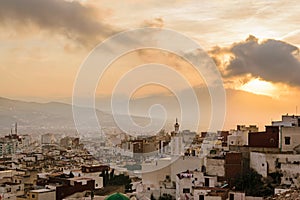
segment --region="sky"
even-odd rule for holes
[[[152,27],[172,29],[196,41],[210,56],[215,62],[222,76],[224,86],[227,92],[227,114],[226,129],[237,123],[256,123],[261,127],[272,119],[279,119],[281,114],[295,113],[295,106],[300,107],[299,99],[300,95],[300,57],[299,53],[300,41],[300,4],[298,0],[281,1],[277,0],[248,1],[220,0],[199,1],[195,0],[146,0],[142,1],[134,0],[127,0],[121,1],[110,0],[0,0],[0,96],[14,99],[43,102],[52,101],[69,101],[72,96],[74,82],[81,65],[96,45],[113,35],[120,32],[137,28]],[[95,95],[100,98],[105,98],[111,95],[113,87],[124,72],[130,70],[133,66],[151,62],[157,62],[172,66],[189,80],[193,87],[202,87],[203,81],[183,60],[171,54],[148,50],[140,50],[121,57],[112,64],[106,75],[100,82]],[[168,95],[171,91],[155,86],[142,87],[133,94],[135,98],[151,97],[160,94]]]

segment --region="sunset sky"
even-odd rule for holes
[[[290,113],[295,114],[297,105],[300,113],[300,4],[298,0],[281,1],[277,0],[254,1],[214,0],[203,1],[193,0],[127,0],[121,1],[109,0],[0,0],[0,96],[14,99],[43,102],[52,101],[70,101],[76,76],[81,64],[95,46],[105,39],[116,33],[134,28],[151,27],[168,28],[186,35],[199,43],[214,60],[223,78],[224,86],[227,92],[227,115],[225,128],[233,128],[236,123],[251,124],[257,124],[261,127],[272,120],[279,119],[282,114]],[[181,60],[170,55],[152,51],[142,51],[128,54],[112,64],[111,70],[103,81],[102,89],[96,92],[98,98],[105,98],[111,94],[111,90],[123,70],[128,70],[131,66],[151,61],[155,61],[169,65],[176,63],[181,67],[179,71],[187,76],[194,87],[201,85],[193,71],[181,66],[189,65]],[[165,93],[164,89],[145,87],[135,93],[136,98],[143,98],[161,93]]]

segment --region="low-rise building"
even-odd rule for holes
[[[299,149],[300,145],[300,127],[281,127],[281,150],[284,152],[289,152],[298,151],[300,154],[300,149],[298,150],[297,151],[297,146]]]
[[[297,187],[300,187],[299,183],[300,179],[299,168],[300,170],[300,154],[296,154],[276,153],[269,153],[255,152],[251,152],[250,155],[250,167],[252,168],[264,177],[267,177],[269,174],[279,172],[282,174],[281,180],[281,184]]]
[[[183,172],[177,174],[176,181],[176,199],[184,199],[188,198],[189,199],[193,197],[195,187],[196,188],[213,188],[219,185],[219,186],[222,184],[217,182],[217,176],[211,176],[207,175],[203,172],[202,172],[198,170],[189,171],[190,170]]]
[[[44,189],[40,189],[30,190],[27,194],[25,199],[28,200],[56,200],[56,193],[55,189],[50,189],[42,188]]]

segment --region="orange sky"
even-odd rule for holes
[[[247,117],[238,107],[250,103],[248,99],[253,97],[252,102],[264,104],[260,101],[271,101],[278,109],[266,105],[265,107],[257,106],[257,113],[263,108],[263,113],[257,121],[254,113],[249,113],[252,118],[244,123],[258,123],[262,124],[287,112],[292,112],[299,102],[300,95],[298,78],[300,70],[300,58],[299,54],[300,40],[300,5],[297,0],[285,1],[241,1],[221,0],[209,1],[185,0],[181,1],[173,0],[160,1],[156,0],[147,0],[143,1],[131,0],[122,1],[106,0],[101,1],[91,0],[72,1],[56,0],[29,0],[25,3],[21,0],[0,1],[0,96],[16,99],[40,101],[69,101],[72,95],[73,85],[80,66],[91,50],[100,42],[118,32],[135,28],[148,27],[156,27],[172,29],[181,33],[197,41],[214,59],[223,76],[224,86],[227,90],[235,91],[234,96],[227,96],[230,126],[242,116]],[[137,65],[154,61],[168,65],[176,69],[188,79],[194,87],[203,84],[201,78],[183,61],[175,56],[161,52],[149,51],[145,55],[135,52],[122,57],[114,63],[101,81],[96,94],[100,97],[111,95],[111,91],[121,74],[132,67]],[[135,98],[167,92],[154,86],[135,92]],[[239,90],[246,91],[253,95],[246,93],[239,93]],[[279,102],[287,104],[282,106]]]

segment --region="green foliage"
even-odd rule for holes
[[[238,191],[243,191],[247,194],[245,195],[254,196],[265,196],[272,195],[274,190],[273,182],[273,178],[272,181],[263,180],[262,176],[252,169],[249,170],[249,171],[238,177],[236,179],[234,183],[235,189]]]
[[[272,178],[273,182],[271,183],[279,185],[281,181],[282,174],[279,172],[273,172],[275,173],[271,173],[268,175]]]
[[[124,185],[125,186],[125,190],[130,190],[132,189],[131,178],[130,180],[129,176],[125,176],[124,174],[116,175],[114,173],[114,169],[110,172],[110,174],[108,170],[103,170],[99,176],[102,177],[103,177],[103,183],[104,187],[109,185],[112,186],[120,186]]]
[[[236,179],[234,183],[235,189],[239,191],[245,191],[246,195],[255,196],[260,196],[260,193],[259,193],[262,188],[263,184],[262,180],[262,176],[252,169],[251,168],[248,172],[237,178]]]

